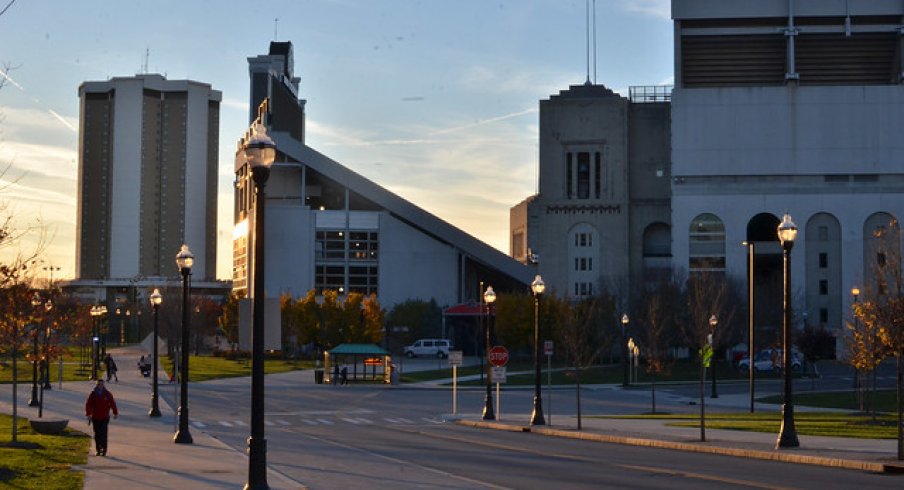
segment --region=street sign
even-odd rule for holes
[[[549,340],[545,340],[547,341],[544,341],[544,355],[549,356],[553,355],[554,349],[554,345],[553,341]]]
[[[493,366],[501,367],[506,365],[509,359],[509,354],[507,350],[504,346],[494,346],[489,350],[488,361]]]
[[[450,350],[448,355],[449,365],[455,367],[461,367],[463,360],[463,352],[460,350]]]
[[[507,368],[504,366],[493,366],[491,373],[492,383],[502,384],[506,383],[506,374]],[[498,400],[498,394],[497,396],[497,402]]]

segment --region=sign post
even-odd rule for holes
[[[456,416],[457,410],[457,367],[462,366],[463,355],[462,351],[458,350],[454,351],[449,351],[449,357],[448,355],[449,363],[453,369],[453,407],[452,414]]]
[[[488,353],[488,362],[494,366],[492,370],[493,382],[496,382],[496,397],[497,401],[496,408],[496,420],[500,420],[500,408],[501,404],[500,393],[500,383],[505,383],[506,379],[506,365],[509,359],[509,351],[503,346],[493,346]]]
[[[544,352],[547,358],[547,392],[546,396],[547,404],[547,420],[549,425],[552,426],[551,415],[551,357],[554,351],[554,343],[550,340],[546,340],[544,343]]]

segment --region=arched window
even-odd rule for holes
[[[689,259],[688,268],[689,272],[706,272],[725,271],[725,229],[722,220],[712,213],[703,213],[692,220],[689,230]]]

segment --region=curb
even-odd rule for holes
[[[515,425],[501,423],[466,420],[455,420],[456,424],[470,427],[517,432],[529,432],[542,435],[617,444],[656,448],[710,454],[820,466],[877,473],[904,473],[904,465],[849,459],[796,454],[786,452],[753,450],[670,441],[634,437],[616,436],[579,431]]]

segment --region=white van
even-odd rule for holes
[[[440,358],[447,358],[451,347],[450,342],[444,339],[421,339],[404,348],[405,354],[408,358],[413,358],[419,356],[434,356]]]

